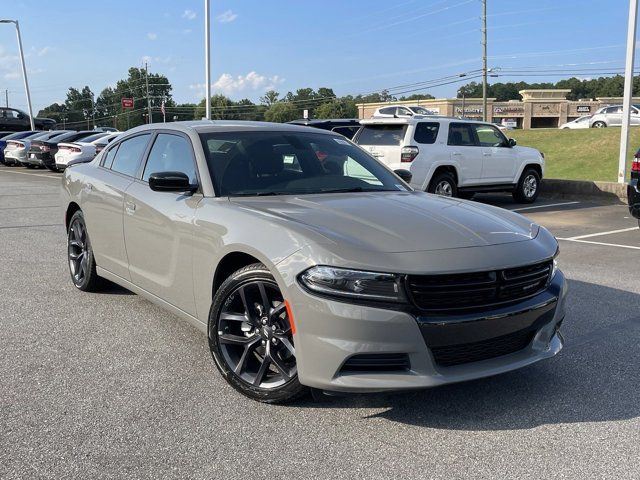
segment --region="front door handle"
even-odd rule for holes
[[[484,151],[483,156],[487,157],[492,155],[491,153],[485,152]]]
[[[126,201],[125,204],[125,211],[129,214],[131,215],[135,213],[136,208],[136,204],[132,202],[128,201]]]
[[[463,155],[459,152],[453,152],[452,155],[456,156],[460,156]]]

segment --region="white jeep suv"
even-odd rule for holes
[[[414,188],[443,195],[470,198],[477,192],[506,191],[512,192],[517,202],[531,203],[537,198],[544,171],[544,154],[533,148],[516,146],[515,140],[507,138],[496,126],[489,123],[438,116],[415,116],[408,118],[373,118],[360,121],[362,127],[352,140],[391,169],[409,169],[412,174],[411,184]]]

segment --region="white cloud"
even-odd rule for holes
[[[182,18],[185,18],[189,20],[192,20],[196,18],[196,12],[195,12],[192,10],[188,9],[184,11],[182,15]]]
[[[227,10],[221,14],[216,17],[216,20],[220,23],[229,23],[234,21],[238,18],[238,14],[232,12],[232,10]]]
[[[152,40],[156,40],[158,36],[157,33],[153,32],[148,32],[147,35],[148,39],[154,41]]]
[[[53,47],[47,46],[46,46],[41,49],[37,51],[37,56],[44,56],[54,50]]]
[[[12,72],[5,73],[2,77],[6,80],[13,80],[19,78],[19,76],[20,76],[18,71],[10,71]]]
[[[277,88],[275,87],[286,80],[278,75],[270,76],[262,75],[252,71],[247,74],[234,76],[228,73],[223,74],[211,85],[214,92],[229,95],[248,92],[262,92]],[[197,91],[199,96],[204,95],[204,90],[205,84],[194,84],[189,87]]]
[[[141,62],[142,64],[147,63],[150,65],[157,64],[168,64],[172,62],[173,58],[171,55],[169,55],[165,57],[157,57],[159,56],[154,57],[152,56],[146,55],[141,58]]]

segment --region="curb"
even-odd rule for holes
[[[545,193],[555,195],[568,196],[593,197],[626,203],[627,201],[627,185],[613,182],[586,181],[551,179],[544,179],[541,185],[541,193]]]

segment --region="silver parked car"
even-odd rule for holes
[[[558,242],[546,229],[513,212],[486,205],[414,191],[402,179],[340,134],[287,124],[208,121],[143,125],[124,133],[90,162],[69,166],[63,176],[63,206],[68,235],[68,260],[72,282],[82,291],[99,289],[101,279],[108,279],[143,296],[187,320],[206,334],[216,367],[233,387],[253,399],[274,403],[296,399],[310,387],[326,391],[367,392],[423,388],[503,373],[556,355],[564,345],[559,329],[565,315],[566,281],[556,265]]]
[[[622,125],[623,105],[615,105],[599,108],[589,120],[589,126],[592,128],[603,128]],[[640,105],[632,105],[630,113],[630,125],[640,125]]]

